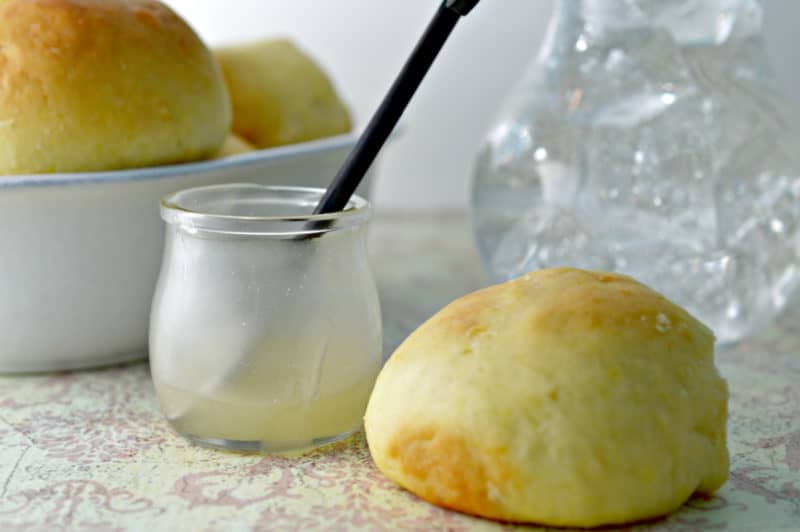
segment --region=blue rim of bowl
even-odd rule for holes
[[[0,190],[30,187],[52,187],[94,184],[107,184],[121,182],[133,182],[184,177],[226,169],[238,168],[288,159],[303,155],[325,153],[353,147],[357,141],[359,135],[351,133],[317,140],[250,152],[214,159],[195,162],[121,170],[77,173],[45,174],[0,176]]]

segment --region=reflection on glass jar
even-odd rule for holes
[[[162,218],[167,222],[166,247],[151,318],[150,341],[151,371],[163,412],[177,432],[200,444],[249,451],[281,451],[323,443],[345,436],[359,427],[381,360],[381,315],[375,284],[366,254],[365,229],[371,213],[367,202],[355,196],[345,211],[329,215],[310,215],[324,191],[315,189],[240,184],[195,188],[173,194],[162,201]]]

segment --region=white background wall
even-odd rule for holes
[[[458,208],[466,205],[473,155],[500,102],[525,65],[537,52],[554,0],[485,0],[459,25],[404,117],[405,135],[385,149],[374,199],[378,206],[386,208]],[[288,35],[319,60],[335,81],[359,123],[366,122],[440,2],[434,0],[168,0],[212,46],[267,36]],[[796,23],[800,18],[800,0],[765,0],[767,46],[782,86],[800,107],[800,55]]]

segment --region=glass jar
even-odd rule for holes
[[[506,280],[533,269],[564,265],[624,272],[661,291],[710,325],[722,343],[750,334],[784,307],[800,279],[800,149],[797,114],[775,88],[762,40],[762,4],[757,0],[559,0],[544,45],[529,70],[506,103],[479,154],[472,190],[473,221],[481,254],[496,280]]]
[[[341,438],[359,428],[370,393],[381,364],[381,317],[376,287],[366,254],[365,231],[371,213],[367,201],[355,196],[345,211],[326,215],[311,215],[324,191],[320,189],[235,184],[187,189],[164,198],[160,211],[167,224],[164,259],[151,314],[150,341],[151,373],[163,412],[175,430],[196,443],[235,450],[273,452],[312,446]]]

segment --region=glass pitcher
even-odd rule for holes
[[[624,272],[650,285],[687,308],[712,328],[721,342],[737,341],[783,309],[800,278],[800,149],[796,113],[775,88],[762,39],[762,4],[757,0],[559,0],[540,53],[503,107],[495,126],[489,132],[478,156],[471,200],[474,228],[484,263],[498,281],[538,268],[566,265]]]

